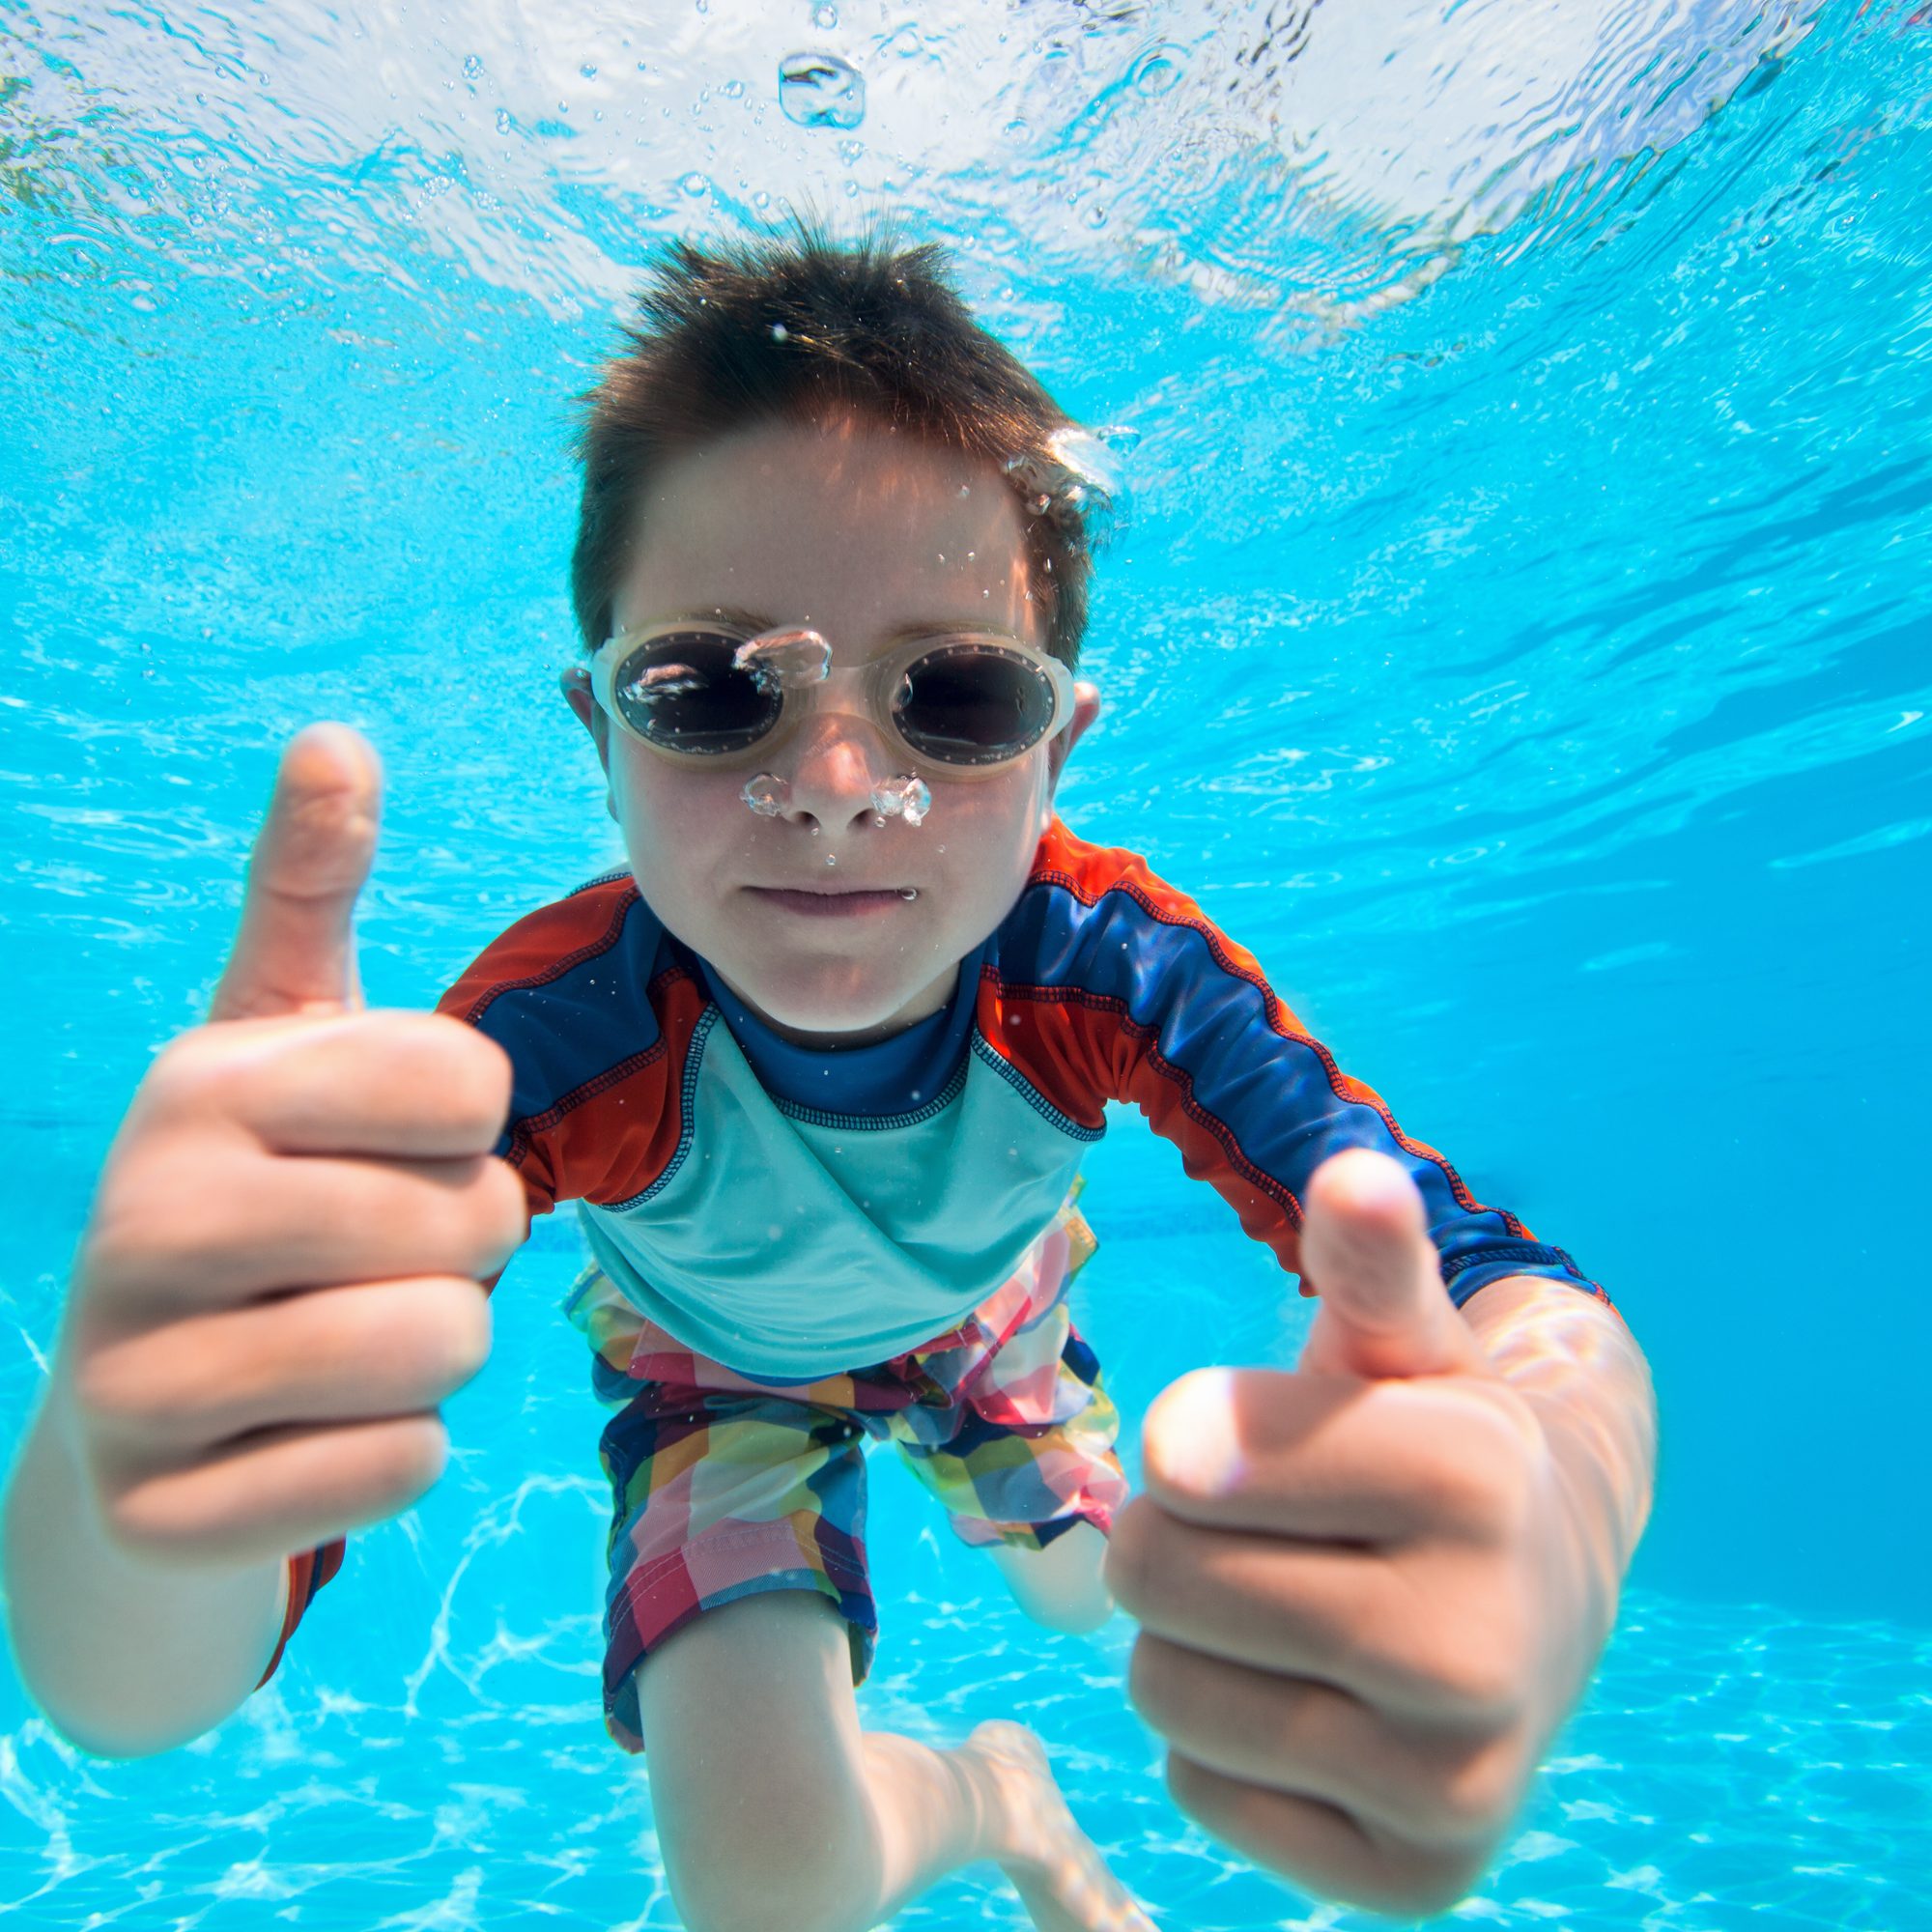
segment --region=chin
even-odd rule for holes
[[[810,985],[810,972],[779,972],[763,977],[759,982],[740,985],[763,1013],[782,1027],[805,1033],[835,1035],[858,1033],[885,1025],[930,984],[930,980],[892,983]]]

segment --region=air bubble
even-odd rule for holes
[[[851,128],[863,124],[866,108],[864,79],[849,63],[831,53],[804,51],[787,55],[781,61],[779,73],[781,105],[786,117],[802,127]]]
[[[870,800],[880,819],[902,816],[909,827],[919,828],[932,807],[929,787],[918,776],[906,774],[883,781],[872,789]]]
[[[919,893],[917,888],[907,887],[898,889],[898,895],[903,900],[910,902],[917,900]]]
[[[828,854],[825,864],[829,867],[835,867],[837,863],[836,855]]]
[[[814,631],[804,628],[764,634],[739,646],[734,655],[734,668],[751,672],[761,691],[801,689],[824,681],[829,672],[830,648],[825,639]]]
[[[506,135],[512,132],[514,128],[514,119],[507,108],[498,108],[496,117],[496,129],[501,135]]]
[[[680,181],[680,185],[686,194],[695,198],[702,197],[708,191],[709,184],[707,178],[700,172],[695,170],[686,174]]]
[[[480,58],[472,54],[465,59],[462,70],[465,79],[473,83],[483,78],[485,70]]]
[[[813,8],[811,15],[811,23],[822,31],[830,31],[838,26],[838,16],[836,6],[829,4],[821,4]]]
[[[787,781],[774,774],[762,773],[748,780],[741,792],[741,798],[754,814],[764,817],[777,817],[787,810],[791,803],[791,789]]]

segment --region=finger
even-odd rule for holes
[[[1421,1196],[1405,1169],[1388,1156],[1364,1148],[1336,1154],[1317,1168],[1306,1190],[1300,1250],[1304,1277],[1322,1301],[1300,1366],[1315,1373],[1404,1377],[1479,1370],[1487,1359],[1442,1287],[1437,1252],[1429,1236]]]
[[[406,1163],[261,1155],[230,1162],[217,1189],[207,1186],[194,1146],[142,1163],[99,1203],[83,1258],[92,1305],[117,1311],[99,1319],[135,1324],[291,1290],[437,1275],[483,1279],[497,1272],[523,1240],[528,1223],[525,1191],[513,1171],[493,1157]]]
[[[1288,1877],[1310,1891],[1405,1919],[1437,1914],[1462,1901],[1479,1878],[1489,1846],[1445,1850],[1416,1846],[1370,1830],[1332,1804],[1234,1780],[1173,1752],[1168,1763],[1168,1787],[1177,1806],[1213,1835],[1254,1862]]]
[[[359,1004],[353,952],[352,911],[373,857],[380,812],[381,774],[375,752],[357,733],[340,724],[321,724],[299,732],[284,753],[268,811],[250,859],[242,911],[235,946],[211,1006],[211,1018],[220,1020],[331,1011]]]
[[[247,1439],[225,1455],[117,1487],[110,1474],[103,1483],[105,1527],[121,1546],[150,1561],[185,1564],[244,1563],[285,1556],[394,1516],[419,1498],[440,1476],[447,1459],[447,1439],[435,1414],[416,1414]]]
[[[1494,1560],[1486,1553],[1443,1548],[1420,1557],[1202,1527],[1167,1516],[1145,1496],[1135,1498],[1116,1520],[1107,1553],[1106,1579],[1118,1602],[1149,1631],[1184,1647],[1279,1674],[1318,1679],[1350,1692],[1391,1715],[1429,1721],[1508,1723],[1517,1717],[1522,1695],[1516,1662],[1533,1647],[1527,1605],[1497,1595]]]
[[[276,1153],[452,1157],[486,1153],[496,1147],[508,1112],[512,1075],[507,1056],[490,1037],[445,1015],[393,1011],[348,1013],[331,1019],[259,1021],[196,1031],[169,1046],[144,1089],[137,1110],[142,1126],[154,1122],[242,1126]]]
[[[1260,1670],[1203,1655],[1144,1633],[1135,1645],[1130,1667],[1129,1697],[1145,1720],[1190,1762],[1233,1779],[1323,1801],[1418,1845],[1447,1848],[1476,1843],[1505,1827],[1528,1775],[1519,1730],[1400,1724],[1332,1686]]]
[[[1384,1381],[1262,1370],[1210,1369],[1193,1372],[1161,1392],[1142,1428],[1147,1492],[1165,1512],[1195,1523],[1364,1546],[1389,1546],[1422,1537],[1495,1547],[1519,1531],[1530,1505],[1531,1463],[1525,1461],[1520,1406],[1501,1384],[1461,1377]]]
[[[472,1279],[434,1277],[311,1292],[237,1311],[195,1317],[93,1349],[75,1364],[73,1393],[101,1437],[146,1456],[181,1458],[247,1433],[292,1425],[329,1425],[431,1409],[470,1379],[488,1357],[491,1328],[488,1299]]]

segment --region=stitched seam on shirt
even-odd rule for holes
[[[630,893],[620,896],[610,923],[601,937],[558,957],[537,973],[492,985],[482,993],[462,1016],[466,1022],[475,1026],[489,1007],[504,995],[552,983],[580,965],[610,951],[619,940],[631,905],[641,900],[634,885]]]
[[[1065,889],[1078,903],[1091,909],[1106,895],[1117,892],[1128,897],[1157,923],[1193,930],[1202,937],[1216,964],[1231,976],[1251,985],[1261,994],[1269,1029],[1279,1037],[1308,1047],[1321,1064],[1335,1097],[1349,1105],[1366,1105],[1378,1115],[1391,1137],[1408,1155],[1437,1167],[1450,1186],[1453,1197],[1466,1213],[1495,1213],[1513,1237],[1529,1238],[1521,1223],[1507,1209],[1492,1208],[1476,1200],[1451,1163],[1439,1152],[1412,1140],[1400,1126],[1379,1094],[1370,1101],[1342,1092],[1342,1070],[1323,1044],[1307,1034],[1290,1029],[1282,1022],[1279,999],[1262,977],[1237,965],[1221,948],[1219,934],[1203,916],[1179,916],[1158,906],[1131,881],[1117,880],[1092,900],[1084,896],[1070,875],[1058,869],[1035,871],[1029,884]]]
[[[972,1037],[972,1049],[975,1055],[999,1075],[1045,1121],[1069,1137],[1088,1144],[1102,1140],[1106,1127],[1090,1128],[1075,1121],[1053,1105],[1033,1084],[1024,1073],[991,1047],[976,1025]]]
[[[689,1044],[681,1087],[681,1116],[679,1140],[670,1159],[657,1179],[637,1195],[613,1204],[595,1204],[611,1212],[623,1212],[645,1204],[665,1188],[677,1174],[688,1155],[695,1136],[694,1101],[701,1059],[708,1035],[721,1016],[715,1004],[706,1008],[694,1028]]]
[[[555,1125],[563,1117],[668,1054],[668,1040],[661,1026],[659,1037],[652,1045],[606,1069],[561,1096],[543,1112],[512,1122],[509,1130],[510,1145],[503,1157],[510,1166],[520,1170],[533,1149],[534,1137]],[[648,983],[647,998],[653,998],[673,982],[690,978],[681,967],[671,966]]]
[[[1525,1243],[1518,1247],[1488,1247],[1474,1250],[1443,1262],[1442,1270],[1445,1282],[1472,1267],[1500,1263],[1539,1265],[1560,1265],[1580,1281],[1584,1279],[1573,1258],[1567,1251],[1549,1244]]]
[[[957,1098],[964,1086],[967,1074],[966,1063],[962,1060],[961,1065],[935,1098],[914,1112],[879,1117],[860,1117],[829,1113],[784,1099],[766,1092],[781,1115],[802,1123],[838,1130],[861,1131],[885,1130],[917,1126],[940,1115]]]
[[[1240,1148],[1233,1128],[1194,1098],[1191,1076],[1157,1051],[1155,1031],[1134,1020],[1123,1000],[1076,987],[1025,987],[995,980],[1001,996],[1019,996],[1044,1004],[1074,1004],[1117,1016],[1123,1031],[1142,1044],[1151,1067],[1177,1088],[1183,1113],[1215,1141],[1236,1174],[1283,1208],[1293,1226],[1301,1226],[1301,1205],[1292,1189],[1254,1164]],[[1008,1076],[1021,1082],[1026,1076],[1015,1066]],[[1096,1140],[1103,1130],[1082,1130]]]
[[[574,897],[631,876],[628,866],[618,866],[588,880],[565,895],[566,898]]]

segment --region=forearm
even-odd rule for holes
[[[227,1718],[251,1692],[274,1649],[286,1606],[287,1564],[260,1563],[239,1568],[167,1568],[135,1560],[114,1546],[105,1533],[55,1395],[42,1406],[16,1463],[5,1499],[3,1554],[12,1639],[23,1683],[56,1727],[80,1747],[106,1757],[144,1757],[187,1742]]]
[[[1561,1477],[1589,1587],[1600,1602],[1605,1635],[1622,1578],[1650,1512],[1656,1451],[1656,1405],[1646,1361],[1625,1323],[1607,1304],[1558,1282],[1520,1275],[1494,1283],[1480,1291],[1463,1310],[1497,1371],[1532,1406]]]

